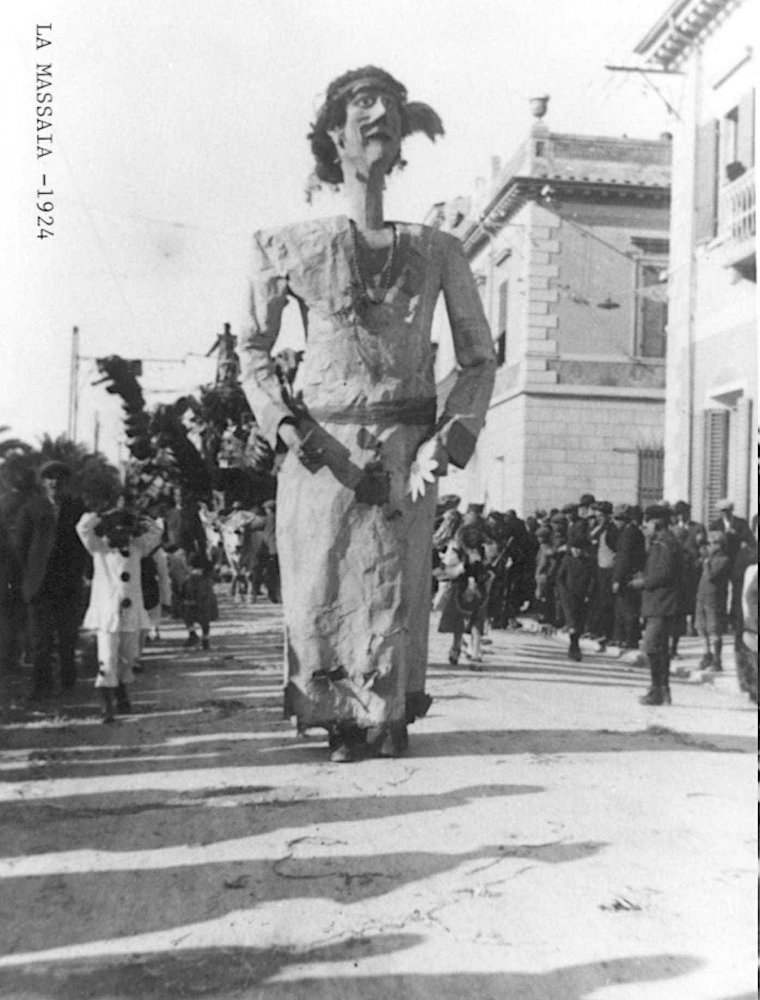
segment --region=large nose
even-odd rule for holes
[[[369,111],[370,121],[373,123],[381,119],[386,115],[392,104],[389,98],[385,97],[382,95],[378,95]]]

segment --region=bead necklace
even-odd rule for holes
[[[379,284],[375,286],[368,283],[361,266],[358,242],[355,223],[351,220],[350,227],[352,246],[352,256],[357,282],[363,289],[364,297],[368,303],[378,305],[383,303],[390,285],[398,244],[398,236],[396,226],[391,223],[392,235],[392,241],[387,258],[379,274]]]

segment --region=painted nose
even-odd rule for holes
[[[370,111],[370,122],[374,123],[382,118],[387,114],[390,104],[387,98],[378,95]]]

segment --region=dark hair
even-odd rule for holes
[[[319,181],[335,185],[343,182],[343,173],[335,145],[328,132],[345,124],[351,84],[363,79],[371,79],[375,84],[389,93],[398,101],[401,120],[402,139],[417,131],[424,131],[431,140],[444,133],[442,122],[436,112],[427,105],[416,102],[407,102],[407,89],[387,71],[371,65],[346,72],[331,82],[322,105],[307,137],[315,160],[314,174]],[[399,154],[387,172],[397,166],[402,167],[406,165]]]

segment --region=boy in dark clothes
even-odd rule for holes
[[[557,574],[558,589],[566,626],[571,634],[567,657],[579,663],[582,659],[579,641],[584,629],[588,601],[594,589],[595,575],[595,566],[587,547],[587,535],[585,526],[574,525],[569,529],[567,550],[562,558]]]
[[[196,623],[201,627],[201,645],[204,650],[209,650],[210,621],[216,617],[216,601],[212,582],[207,572],[207,562],[204,555],[197,553],[190,558],[190,576],[182,586],[182,604],[184,621],[189,633],[185,645],[193,647],[198,644],[198,637],[194,627]]]

